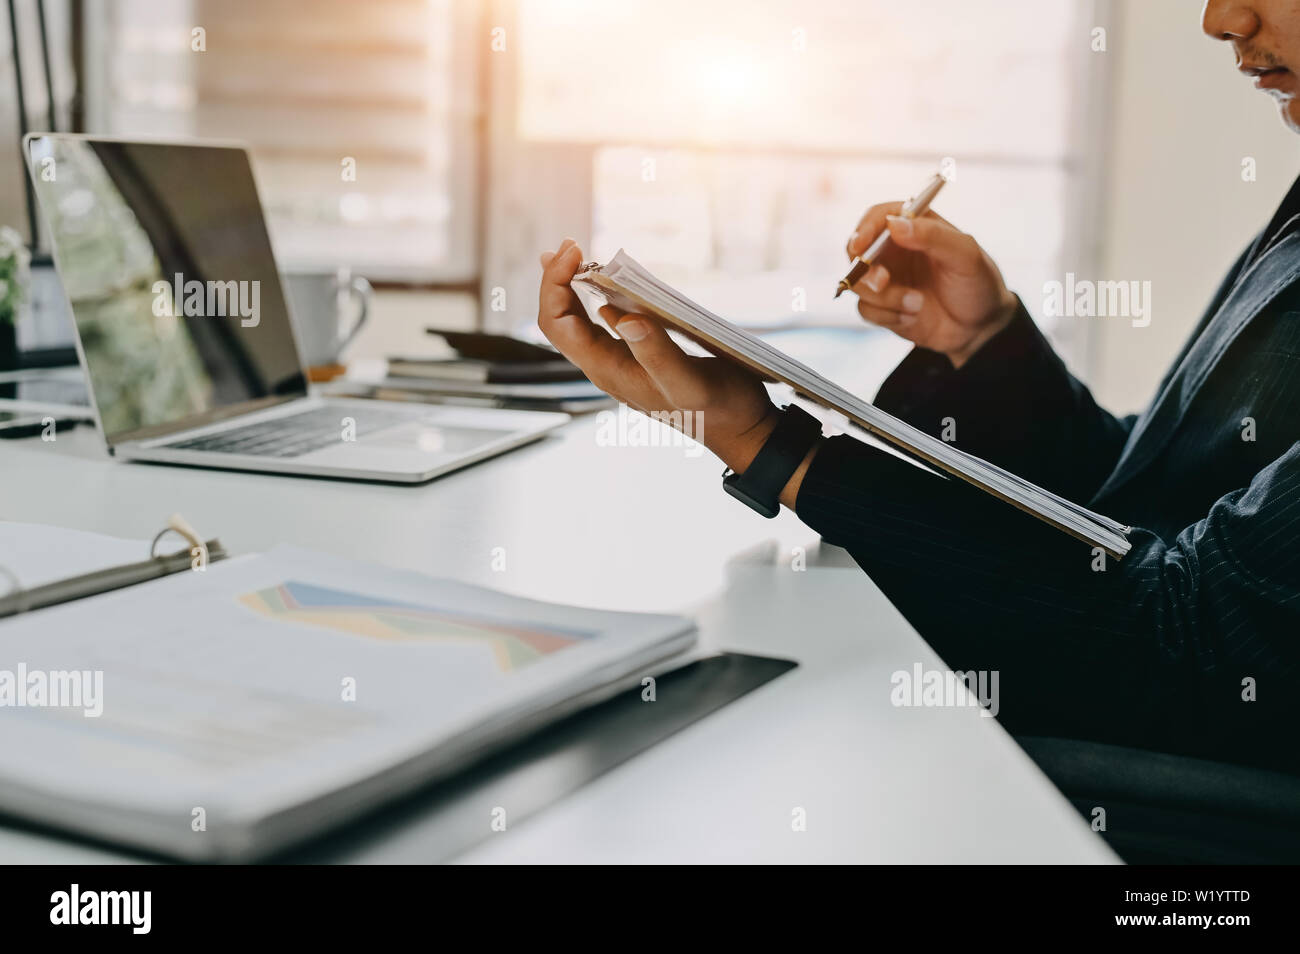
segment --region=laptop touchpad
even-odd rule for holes
[[[365,437],[359,442],[368,449],[383,448],[417,449],[426,453],[437,454],[459,454],[476,449],[487,443],[500,440],[512,430],[441,425],[417,420],[387,428]]]

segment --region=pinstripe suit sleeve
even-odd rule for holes
[[[957,447],[1018,474],[1069,499],[1088,500],[1115,465],[1136,417],[1116,418],[1098,406],[1087,388],[1071,375],[1021,304],[1011,323],[958,370],[945,356],[919,347],[910,352],[882,386],[873,403],[931,435],[952,439],[944,432],[946,420]]]
[[[797,513],[829,542],[843,546],[953,668],[1001,671],[1002,719],[1014,731],[1068,735],[1266,764],[1278,758],[1278,724],[1297,725],[1288,682],[1300,667],[1297,634],[1300,587],[1300,442],[1258,474],[1249,485],[1218,500],[1204,517],[1169,541],[1137,528],[1129,556],[1098,571],[1089,547],[959,480],[936,477],[843,435],[824,442],[797,495]],[[1244,679],[1257,680],[1257,702],[1242,701]],[[1299,746],[1283,746],[1292,761]]]

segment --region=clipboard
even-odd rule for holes
[[[735,361],[764,379],[789,385],[797,395],[822,408],[844,416],[849,423],[890,444],[928,469],[955,477],[1092,546],[1100,548],[1115,559],[1122,559],[1131,547],[1128,526],[1064,498],[998,466],[961,451],[878,408],[841,387],[756,336],[704,308],[657,278],[621,249],[608,263],[584,262],[570,282],[575,291],[581,286],[620,310],[653,315],[712,354]]]

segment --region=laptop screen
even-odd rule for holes
[[[29,140],[31,174],[59,272],[70,299],[94,403],[109,443],[161,434],[201,424],[306,393],[306,386],[246,151],[233,147],[121,142],[41,134]]]

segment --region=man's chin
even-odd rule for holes
[[[1277,97],[1280,117],[1291,131],[1300,133],[1300,98],[1287,95]]]

